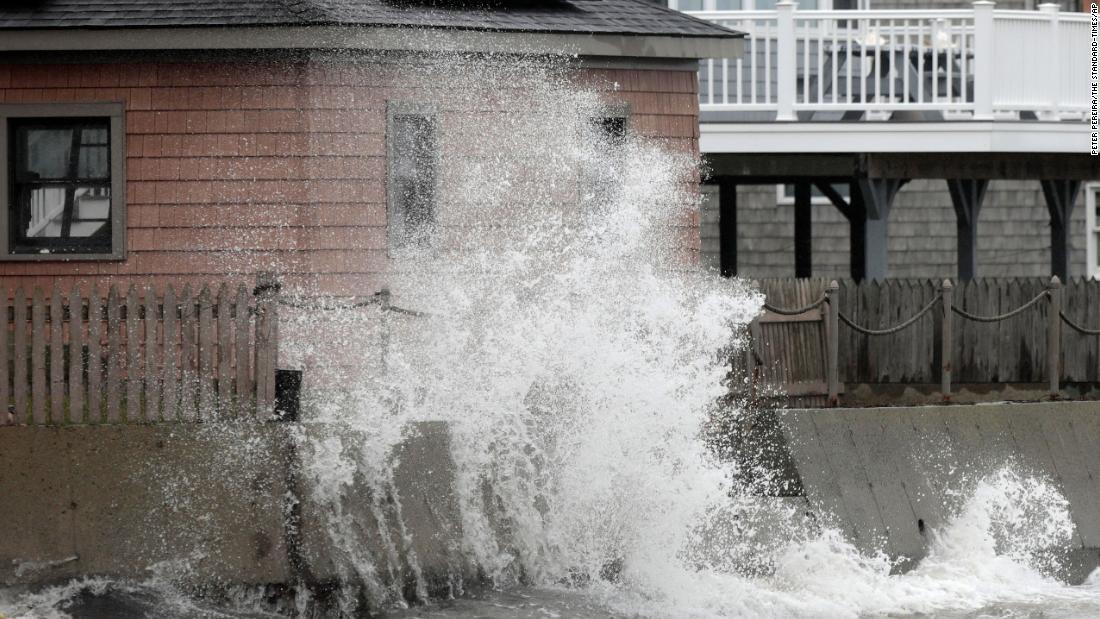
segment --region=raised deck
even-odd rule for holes
[[[978,1],[968,10],[798,10],[797,3],[780,3],[775,10],[687,11],[696,16],[746,33],[744,57],[703,59],[700,70],[701,146],[704,153],[999,152],[1089,153],[1089,15],[1060,12],[1056,4],[1041,5],[1038,11],[995,10],[993,2]]]

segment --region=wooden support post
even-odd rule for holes
[[[1041,184],[1051,221],[1051,273],[1062,281],[1067,281],[1069,274],[1069,244],[1071,215],[1079,193],[1081,182],[1076,180],[1056,179],[1041,179]]]
[[[944,401],[950,401],[952,395],[953,343],[953,283],[946,278],[942,283],[941,292],[942,304],[941,339],[941,392]]]
[[[850,232],[850,274],[852,279],[857,282],[861,282],[866,276],[866,209],[858,183],[854,181],[850,183],[850,193],[849,204],[851,213],[848,217]]]
[[[808,278],[812,276],[812,225],[811,186],[808,181],[800,181],[795,183],[794,243],[795,257],[795,278]]]
[[[1061,327],[1062,321],[1061,317],[1062,305],[1062,283],[1058,276],[1053,276],[1047,289],[1050,299],[1048,317],[1047,350],[1047,369],[1051,399],[1059,399],[1061,371]]]
[[[864,178],[859,180],[859,189],[863,201],[865,216],[863,235],[864,250],[864,259],[863,274],[866,278],[874,280],[885,280],[888,275],[888,221],[895,197],[908,179],[888,178]]]
[[[825,314],[827,345],[827,386],[829,407],[839,407],[839,283],[832,279],[825,291],[826,299],[823,309]]]
[[[981,207],[985,196],[989,181],[985,179],[946,179],[956,215],[957,237],[958,277],[960,281],[970,281],[976,277],[977,265],[977,225]]]
[[[720,178],[718,182],[719,190],[719,224],[720,272],[723,277],[733,277],[737,275],[737,184],[726,178]]]

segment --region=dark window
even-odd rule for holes
[[[594,120],[601,135],[613,143],[620,143],[626,138],[627,121],[624,116],[616,116],[612,117],[605,117]]]
[[[8,225],[8,254],[112,254],[112,215],[111,118],[34,118],[9,120],[10,149],[9,153],[10,205]]]
[[[425,246],[430,244],[431,232],[435,222],[436,184],[438,172],[438,135],[436,121],[432,116],[419,114],[396,114],[392,117],[391,156],[391,217],[395,218],[391,236],[396,246]]]

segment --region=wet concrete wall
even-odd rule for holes
[[[0,426],[0,585],[56,583],[77,576],[100,575],[139,581],[155,575],[193,586],[228,584],[293,584],[302,580],[337,581],[348,574],[346,550],[331,540],[333,507],[316,503],[306,478],[299,473],[299,441],[325,429],[291,424],[176,424],[50,427]],[[341,490],[364,551],[372,554],[383,586],[405,587],[413,570],[422,575],[421,586],[431,587],[455,574],[455,549],[460,533],[447,426],[438,422],[412,426],[393,456],[399,460],[385,497],[374,497],[363,478]]]
[[[283,498],[286,494],[283,470],[288,459],[287,444],[276,427],[258,425],[230,427],[167,424],[152,425],[45,427],[12,426],[0,428],[0,518],[5,532],[0,536],[0,584],[57,582],[77,575],[102,575],[141,580],[158,572],[166,576],[197,574],[202,580],[250,583],[285,582],[289,577],[284,540]]]
[[[1076,531],[1063,562],[1062,578],[1078,583],[1100,563],[1100,419],[1100,402],[1045,402],[1039,403],[849,409],[789,410],[777,414],[792,464],[811,507],[819,517],[842,530],[863,551],[883,550],[894,557],[906,557],[910,566],[928,553],[929,532],[944,525],[979,479],[1008,465],[1025,474],[1042,476],[1056,484],[1068,502]]]
[[[301,493],[301,523],[297,551],[303,580],[317,585],[336,586],[347,582],[387,588],[411,599],[449,595],[451,586],[476,575],[472,567],[464,562],[461,552],[461,518],[455,488],[455,471],[450,449],[451,434],[445,422],[419,422],[406,427],[405,438],[391,453],[394,464],[391,478],[368,480],[361,469],[346,479],[334,501],[312,492],[310,486],[333,481],[318,482],[303,471],[296,484]],[[366,437],[363,433],[337,424],[306,424],[303,430],[313,445],[335,435],[344,454],[358,454]]]

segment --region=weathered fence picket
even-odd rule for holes
[[[147,286],[144,297],[143,314],[145,325],[145,339],[144,346],[145,356],[144,381],[144,390],[143,394],[145,405],[144,409],[145,420],[151,422],[160,420],[160,387],[161,377],[157,374],[163,357],[163,348],[158,345],[158,325],[160,324],[158,306],[155,290]]]
[[[65,402],[64,398],[65,384],[64,368],[63,319],[61,292],[56,284],[52,287],[49,316],[50,328],[50,337],[48,359],[50,381],[49,385],[50,397],[50,418],[55,424],[65,420]]]
[[[944,290],[944,284],[928,280],[842,281],[828,303],[837,307],[843,323],[837,340],[836,367],[840,383],[940,383],[944,396],[949,398],[951,383],[1048,383],[1052,396],[1057,395],[1062,383],[1100,383],[1100,280],[1076,279],[1062,285],[1038,278],[972,280]],[[812,371],[821,380],[829,377],[821,350],[824,331],[821,324],[789,317],[778,321],[768,311],[752,331],[762,366],[755,371],[763,383],[789,385],[813,380]],[[773,279],[756,281],[771,308],[805,308],[828,283],[822,279]],[[794,388],[801,396],[802,385]],[[927,312],[930,305],[941,305]],[[908,322],[904,329],[894,328]]]
[[[36,424],[44,424],[47,420],[46,410],[45,333],[45,305],[41,288],[36,286],[34,290],[31,310],[32,316],[32,403],[33,419]]]
[[[29,292],[21,286],[12,292],[0,288],[0,400],[11,414],[0,416],[0,423],[39,424],[176,421],[239,417],[271,419],[278,334],[276,303],[272,295],[257,299],[243,285],[233,291],[224,284],[216,287],[204,286],[195,295],[188,286],[180,294],[170,285],[160,294],[153,289],[130,286],[123,292],[112,284],[104,299],[99,288],[93,287],[86,298],[79,286],[65,292],[55,285],[47,292],[38,287]]]
[[[126,369],[125,374],[126,392],[126,403],[125,407],[130,421],[142,420],[144,416],[141,404],[141,384],[140,359],[142,340],[140,326],[140,315],[136,288],[132,284],[128,290],[126,298]]]
[[[161,420],[177,421],[181,418],[178,384],[179,356],[178,303],[173,286],[169,285],[166,290],[163,300],[162,319],[163,323],[162,334],[164,366],[162,371],[163,383],[162,393],[163,401]]]
[[[84,405],[84,390],[83,369],[86,362],[84,352],[83,323],[84,325],[83,304],[79,285],[70,291],[68,307],[69,315],[69,361],[68,384],[69,411],[68,421],[75,422],[83,419]],[[0,367],[6,367],[6,363],[0,359]],[[6,401],[3,395],[0,395],[0,401]],[[7,297],[0,293],[0,299]],[[7,329],[0,329],[1,333]]]
[[[14,402],[14,423],[27,423],[29,409],[27,383],[28,379],[27,340],[27,299],[25,289],[21,286],[16,289],[13,299],[14,311],[13,330],[14,352],[14,376],[13,380]]]
[[[195,397],[196,389],[195,370],[197,366],[196,336],[195,332],[197,315],[196,301],[193,297],[190,285],[185,285],[179,300],[180,314],[181,345],[180,362],[180,406],[182,419],[186,421],[194,421],[197,417]]]
[[[219,414],[224,417],[231,416],[232,398],[231,372],[232,358],[231,331],[232,327],[231,316],[231,301],[227,286],[223,283],[218,290],[215,305],[217,309],[217,386],[218,390],[217,395],[218,400]]]
[[[112,285],[109,289],[107,301],[107,382],[106,386],[107,404],[107,422],[116,422],[120,420],[121,402],[121,371],[120,367],[121,357],[120,337],[121,323],[121,306],[117,286]]]
[[[244,286],[240,285],[237,292],[235,311],[235,351],[236,385],[234,396],[234,413],[239,416],[253,404],[254,393],[254,382],[252,378],[251,350],[250,343],[249,315],[247,310],[249,297],[248,293]]]
[[[102,389],[102,315],[103,309],[98,286],[93,286],[89,299],[88,322],[88,343],[87,364],[88,386],[88,409],[85,419],[88,423],[97,423],[101,421],[103,412]],[[73,417],[74,422],[79,418]]]
[[[212,416],[215,412],[215,400],[214,383],[216,375],[214,369],[214,336],[213,309],[210,291],[208,286],[203,286],[198,297],[198,313],[199,317],[198,328],[198,366],[196,370],[198,387],[198,411],[200,415]]]
[[[10,379],[7,369],[9,366],[9,330],[3,327],[0,331],[0,402],[7,403],[11,402]],[[8,320],[10,303],[6,294],[0,294],[0,316],[6,325]],[[15,415],[6,411],[0,411],[0,418],[14,421]]]

